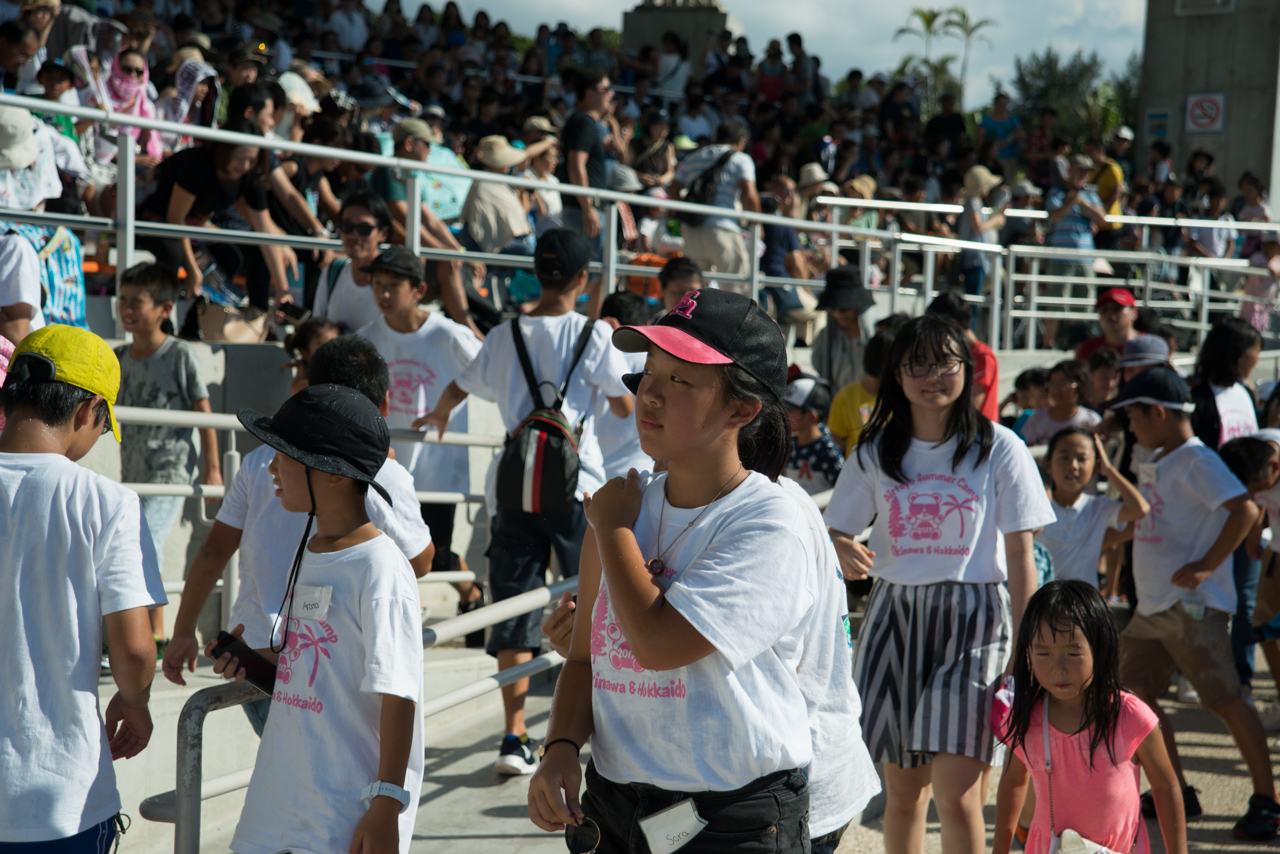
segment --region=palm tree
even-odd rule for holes
[[[973,20],[966,8],[956,5],[947,10],[947,17],[942,26],[943,33],[954,35],[962,39],[964,43],[961,66],[960,83],[960,112],[964,110],[964,96],[972,42],[976,40],[985,42],[993,48],[993,42],[979,33],[984,29],[995,26],[996,22],[990,19]]]
[[[946,10],[914,7],[908,17],[908,24],[898,29],[893,37],[895,41],[900,37],[906,35],[922,38],[925,46],[924,61],[926,68],[932,66],[932,47],[934,38],[942,36],[947,25]],[[934,112],[935,87],[932,79],[926,75],[926,99],[930,115]]]

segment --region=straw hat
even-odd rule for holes
[[[843,187],[845,193],[851,196],[857,196],[867,200],[874,198],[877,187],[876,180],[869,175],[860,175],[846,182]]]
[[[32,114],[21,107],[0,107],[0,170],[21,170],[30,167],[36,160],[40,149],[34,137]]]
[[[491,135],[481,139],[477,146],[476,155],[479,162],[488,167],[504,169],[509,168],[523,161],[526,157],[525,152],[512,146],[504,136],[498,135]]]
[[[176,49],[166,70],[171,74],[177,70],[181,65],[187,61],[192,60],[204,62],[204,55],[201,49],[196,46],[192,45]]]
[[[981,165],[975,165],[965,173],[962,194],[963,198],[972,198],[984,196],[1003,182],[1002,178],[994,175],[989,169]]]
[[[822,167],[820,163],[814,162],[804,164],[801,168],[797,184],[797,189],[802,189],[828,180],[830,176]]]

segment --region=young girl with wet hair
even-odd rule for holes
[[[986,844],[981,797],[989,767],[1003,759],[990,724],[994,698],[1015,640],[1015,629],[1036,583],[1032,534],[1055,519],[1031,453],[1014,432],[988,420],[972,405],[973,362],[961,328],[947,317],[928,315],[910,320],[898,331],[883,371],[876,407],[842,472],[825,514],[846,579],[874,578],[854,667],[859,694],[867,699],[861,722],[873,759],[884,764],[886,783],[885,841],[887,851],[920,851],[931,788],[950,851],[981,852]],[[867,547],[853,539],[875,520]]]
[[[530,817],[540,828],[587,835],[587,845],[569,850],[627,851],[644,835],[652,850],[671,850],[670,838],[686,839],[680,850],[690,852],[809,851],[811,838],[832,851],[840,831],[879,788],[858,728],[858,699],[852,683],[846,609],[835,553],[812,501],[795,484],[779,479],[790,449],[790,427],[782,399],[786,386],[785,346],[779,328],[752,300],[723,290],[690,291],[656,326],[619,328],[612,340],[623,351],[648,353],[643,373],[631,375],[641,447],[652,458],[667,461],[664,474],[631,473],[608,482],[585,504],[589,527],[582,551],[578,604],[567,664],[559,680],[543,760],[529,787]],[[581,803],[578,753],[589,738],[593,749]]]

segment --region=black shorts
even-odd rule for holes
[[[420,505],[422,519],[429,528],[435,551],[431,567],[431,572],[449,571],[453,569],[454,559],[458,556],[451,551],[455,520],[456,504],[426,504]]]

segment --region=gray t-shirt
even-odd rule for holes
[[[187,342],[170,336],[155,353],[143,360],[136,360],[129,355],[130,344],[123,344],[114,350],[121,363],[121,379],[117,405],[175,410],[190,410],[194,401],[209,398],[193,349]],[[132,425],[121,425],[121,460],[123,481],[137,483],[189,483],[195,455],[191,428]]]

